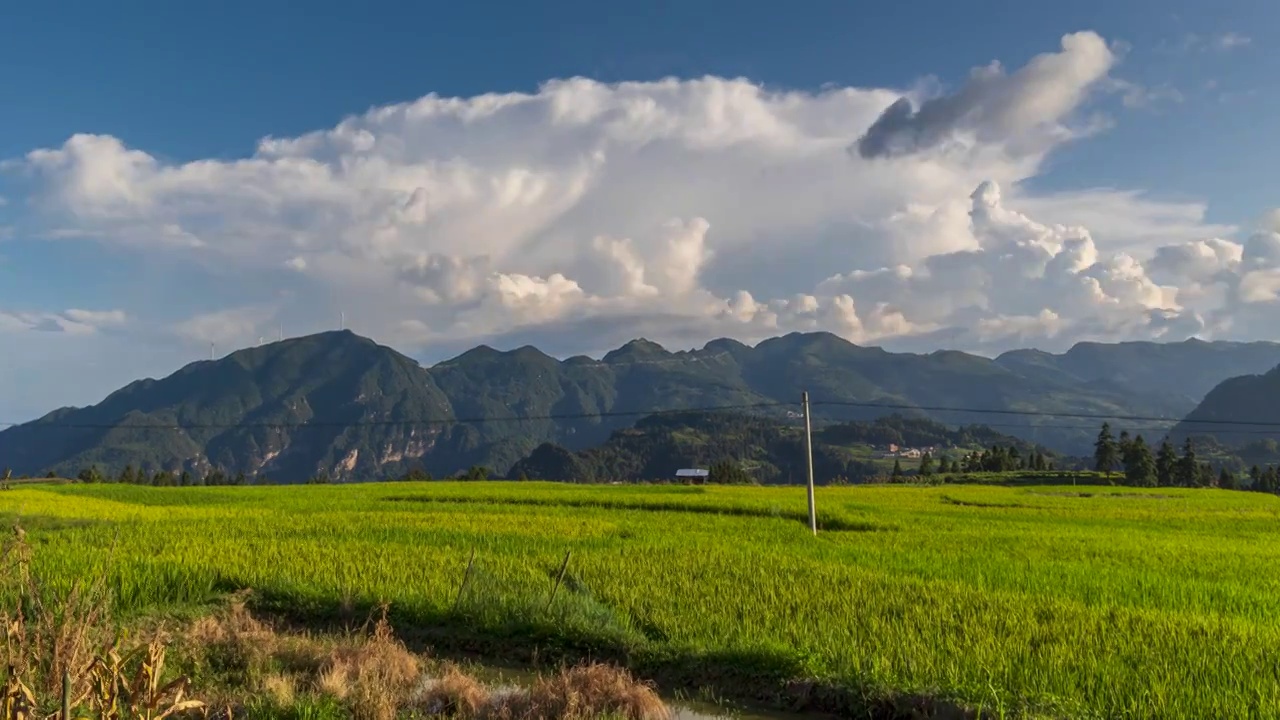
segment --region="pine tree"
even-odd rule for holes
[[[1240,485],[1238,479],[1235,474],[1227,470],[1224,466],[1219,473],[1218,486],[1223,489],[1234,490],[1240,490]]]
[[[931,476],[934,471],[931,453],[925,452],[922,456],[918,472],[920,476],[925,477]]]
[[[1196,484],[1199,487],[1213,487],[1217,479],[1209,462],[1206,462],[1200,465],[1197,475]]]
[[[1248,473],[1250,481],[1250,490],[1258,490],[1262,472],[1258,465],[1255,464],[1250,468]]]
[[[1273,466],[1268,466],[1261,474],[1259,484],[1257,488],[1260,492],[1275,493],[1278,481],[1276,468]]]
[[[1194,487],[1198,481],[1199,473],[1199,466],[1190,436],[1184,441],[1183,455],[1178,460],[1174,469],[1174,484],[1183,487]]]
[[[1104,472],[1109,479],[1117,460],[1118,449],[1112,435],[1109,423],[1104,423],[1095,443],[1095,469],[1100,472]]]
[[[1125,444],[1125,452],[1123,460],[1127,484],[1135,486],[1154,486],[1157,480],[1156,473],[1156,464],[1146,443],[1141,434]]]
[[[1157,485],[1167,487],[1175,484],[1178,459],[1173,447],[1166,438],[1161,444],[1156,457],[1156,465]]]
[[[896,480],[903,478],[903,473],[900,462],[896,457],[894,464],[891,477]]]

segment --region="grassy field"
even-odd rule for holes
[[[1280,498],[1255,493],[1106,487],[870,486],[819,489],[820,536],[808,534],[803,488],[575,486],[532,483],[382,483],[348,486],[161,488],[113,485],[44,485],[0,491],[0,518],[23,519],[41,577],[65,588],[73,579],[106,571],[117,590],[121,611],[138,617],[198,606],[235,588],[253,588],[263,604],[313,620],[340,615],[340,609],[390,602],[397,632],[424,643],[520,656],[536,647],[543,656],[615,658],[663,682],[718,686],[725,693],[796,690],[798,678],[823,705],[866,713],[918,695],[1006,713],[1077,717],[1188,718],[1280,718]],[[568,550],[568,572],[553,601],[554,580]],[[476,560],[462,588],[472,549]]]

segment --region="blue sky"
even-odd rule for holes
[[[903,87],[928,74],[956,83],[969,68],[997,58],[1012,66],[1053,45],[1064,32],[1089,28],[1133,46],[1123,68],[1126,76],[1153,85],[1169,84],[1196,101],[1121,125],[1102,140],[1064,152],[1057,161],[1052,183],[1133,185],[1207,198],[1215,215],[1233,222],[1274,203],[1263,181],[1280,156],[1267,123],[1257,121],[1280,110],[1280,8],[1263,0],[1214,3],[1141,0],[1060,3],[982,2],[859,3],[816,0],[786,11],[764,2],[542,3],[468,3],[382,2],[357,11],[348,3],[318,0],[302,15],[291,4],[267,2],[89,4],[53,1],[28,6],[0,30],[0,78],[10,94],[0,157],[59,143],[74,132],[106,132],[169,159],[238,158],[262,136],[301,134],[372,106],[416,98],[428,92],[464,96],[492,91],[532,90],[548,78],[582,75],[608,82],[704,75],[743,76],[782,87],[816,88],[825,83]],[[1180,51],[1191,34],[1208,41],[1231,34],[1251,41],[1236,52]]]
[[[923,350],[961,327],[990,327],[960,343],[977,352],[1026,343],[1057,348],[1080,338],[1260,336],[1272,288],[1271,268],[1244,249],[1279,203],[1269,179],[1280,162],[1271,121],[1280,109],[1280,8],[1268,2],[1126,2],[1062,3],[756,3],[307,3],[305,13],[288,3],[44,2],[10,13],[0,31],[0,85],[8,94],[0,143],[0,228],[0,333],[32,351],[0,380],[0,415],[29,416],[60,402],[90,402],[128,378],[171,371],[213,340],[228,350],[287,329],[322,329],[344,308],[357,328],[431,362],[475,342],[535,341],[561,352],[600,352],[627,335],[648,334],[675,344],[699,344],[724,333],[751,339],[791,329],[832,329],[857,342]],[[638,100],[583,91],[551,98],[544,83],[570,77],[649,83],[635,91],[669,113],[651,139],[604,139],[587,123],[570,134],[536,113],[494,119],[491,126],[396,125],[368,116],[359,121],[396,171],[371,181],[369,171],[296,198],[277,164],[269,180],[235,174],[264,137],[287,139],[334,128],[344,118],[434,94],[464,102],[487,93],[518,93],[576,107],[613,102],[633,111]],[[822,142],[854,143],[897,94],[910,94],[915,105],[961,92],[972,69],[998,60],[1009,77],[1041,54],[1060,53],[1081,67],[976,94],[971,118],[942,130],[972,145],[963,156],[925,157],[930,148],[853,172],[831,155],[793,161]],[[947,315],[910,307],[931,267],[951,267],[966,252],[1007,236],[1009,223],[1050,256],[1075,251],[1073,289],[1109,297],[1088,311],[1040,299],[1059,286],[995,290],[977,269]],[[431,220],[375,241],[381,226],[355,200],[386,189],[410,206],[414,188],[403,184],[451,161],[469,168],[449,176],[464,188],[514,183],[512,171],[534,173],[497,206],[467,204],[437,176],[421,184]],[[744,78],[755,93],[804,92],[803,109],[779,101],[766,111],[724,100],[730,86],[682,85],[676,98],[653,81],[703,78]],[[365,151],[341,138],[300,154],[338,174]],[[120,172],[126,152],[145,153],[151,168],[185,169],[180,184]],[[999,183],[994,210],[981,214],[1005,230],[973,225],[971,192],[985,179]],[[1062,50],[1064,34],[1094,32],[1108,47],[1106,59]],[[738,215],[719,174],[756,179],[734,192],[760,209]],[[669,178],[652,165],[667,152],[693,169]],[[1091,247],[1071,245],[1059,225],[1086,225]],[[1020,123],[1060,91],[1072,98],[1057,111]],[[77,133],[111,140],[74,153],[63,145]],[[818,102],[833,87],[865,93],[845,104]],[[249,189],[288,212],[243,205]],[[707,144],[710,133],[744,133],[735,145]],[[779,160],[779,142],[796,142],[793,121],[807,136]],[[92,367],[47,357],[95,355]],[[811,187],[800,200],[782,199],[783,188]],[[255,251],[284,240],[305,251]],[[163,241],[166,233],[199,239],[186,246]],[[692,138],[668,148],[675,126]],[[879,173],[896,192],[872,191]],[[609,260],[583,260],[589,245]],[[1087,70],[1090,82],[1066,88]]]

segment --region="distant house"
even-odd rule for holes
[[[686,468],[676,470],[676,479],[689,483],[698,482],[705,482],[709,475],[708,469],[694,468]]]
[[[889,443],[886,450],[878,453],[876,456],[883,459],[892,458],[920,459],[925,453],[934,454],[937,449],[933,446],[929,446],[921,448],[915,448],[901,447],[897,444]]]

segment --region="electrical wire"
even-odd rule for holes
[[[514,422],[595,419],[733,411],[781,407],[796,407],[797,403],[771,402],[676,409],[624,411],[609,411],[501,417],[502,416],[393,420],[275,422],[193,423],[62,423],[58,422],[0,423],[0,426],[16,427],[25,425],[36,428],[94,429],[119,429],[123,430],[146,429],[174,430],[203,429],[264,428],[270,429],[420,426],[482,424],[496,422]]]
[[[25,426],[35,429],[168,430],[235,429],[243,428],[282,429],[473,425],[508,422],[514,423],[540,421],[584,420],[740,411],[779,408],[800,408],[799,402],[762,402],[756,403],[650,410],[581,412],[518,416],[486,416],[389,420],[262,422],[195,423],[169,422],[47,422],[33,421],[29,423],[0,422],[0,426],[14,427]],[[1156,416],[941,406],[830,400],[810,401],[811,407],[833,407],[978,415],[984,414],[1038,418],[1157,423],[1124,430],[1167,430],[1170,425],[1182,423],[1188,426],[1224,426],[1253,429],[1232,430],[1232,434],[1280,434],[1280,422],[1219,419],[1192,419]],[[966,422],[969,427],[1076,430],[1096,430],[1097,426],[1036,423],[986,423]]]

